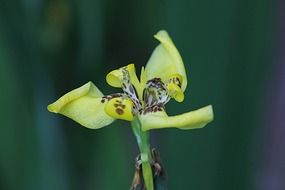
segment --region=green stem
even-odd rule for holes
[[[133,131],[134,135],[135,133],[136,138],[141,154],[142,168],[143,176],[145,184],[147,190],[152,190],[154,189],[153,182],[152,168],[150,162],[151,164],[152,160],[149,142],[149,133],[141,130],[141,124],[138,118],[136,117],[135,117],[131,124]]]

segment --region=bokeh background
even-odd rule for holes
[[[189,131],[173,129],[151,131],[151,144],[159,150],[168,175],[168,189],[229,190],[285,190],[285,184],[285,116],[285,11],[284,1],[260,0],[176,0],[147,1],[85,0],[80,1],[72,0],[0,0],[0,190],[7,190],[123,190],[128,189],[131,183],[134,169],[134,159],[138,152],[137,146],[128,123],[118,121],[109,126],[99,130],[92,130],[81,127],[76,123],[64,117],[47,112],[46,106],[65,93],[89,81],[93,81],[105,94],[117,91],[105,83],[105,75],[111,70],[132,62],[139,68],[146,63],[152,51],[158,43],[152,37],[158,30],[165,29],[170,33],[184,60],[189,80],[185,101],[181,104],[172,102],[167,105],[170,114],[182,113],[210,104],[214,106],[215,120],[204,129]]]

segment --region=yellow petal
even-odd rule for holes
[[[111,86],[114,87],[121,88],[125,80],[130,80],[131,83],[137,83],[139,82],[137,78],[134,64],[129,64],[128,66],[122,67],[118,69],[114,70],[107,74],[106,79],[107,83]]]
[[[118,69],[114,70],[107,74],[106,79],[107,83],[111,86],[113,87],[122,88],[124,82],[125,83],[131,83],[134,87],[135,88],[140,99],[142,98],[142,95],[144,86],[140,83],[136,74],[136,72],[134,64],[129,64],[128,66],[122,67]]]
[[[51,112],[59,113],[68,117],[77,122],[85,127],[93,129],[97,129],[108,125],[114,121],[114,119],[105,113],[104,109],[106,102],[103,103],[101,102],[103,94],[100,91],[92,82],[89,82],[84,85],[66,94],[60,98],[55,102],[49,105],[47,109]]]
[[[149,80],[153,78],[161,78],[163,82],[167,82],[171,77],[172,76],[177,74],[181,75],[183,80],[181,86],[182,91],[184,92],[186,88],[187,84],[187,78],[185,68],[181,57],[179,53],[168,34],[166,31],[162,30],[157,33],[157,34],[153,36],[158,40],[160,41],[160,44],[156,47],[151,56],[147,64],[145,69],[145,73],[147,80]]]
[[[133,107],[133,103],[130,99],[121,97],[111,99],[106,105],[105,108],[105,112],[110,116],[114,118],[119,119],[130,121],[134,120],[133,119],[132,109]]]
[[[213,114],[213,110],[211,105],[204,107],[197,110],[178,115],[174,116],[167,116],[165,112],[161,112],[151,113],[144,115],[140,115],[139,118],[142,125],[142,128],[144,131],[152,129],[167,128],[175,127],[181,129],[190,129],[201,128],[205,126],[208,123],[212,121],[214,116]]]

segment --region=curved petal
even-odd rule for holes
[[[212,121],[214,116],[213,114],[213,110],[211,105],[209,105],[204,107],[197,110],[178,115],[174,116],[169,116],[164,112],[159,112],[151,113],[143,115],[143,114],[139,116],[140,121],[142,125],[142,128],[144,131],[152,129],[167,128],[175,127],[181,129],[190,129],[201,128],[205,126],[208,123]]]
[[[84,85],[76,89],[69,92],[60,98],[55,102],[49,105],[47,109],[51,112],[58,113],[68,117],[77,122],[83,126],[92,129],[96,129],[101,128],[112,123],[114,119],[105,113],[104,109],[106,102],[101,100],[103,95],[100,91],[92,82],[89,82]]]
[[[106,79],[107,82],[110,86],[120,88],[122,87],[123,83],[128,82],[129,82],[135,85],[135,86],[139,85],[139,82],[137,77],[135,68],[134,64],[129,64],[129,65],[116,69],[107,74]]]
[[[144,73],[145,73],[147,80],[149,80],[155,78],[161,78],[163,82],[166,82],[174,76],[178,74],[182,76],[181,87],[182,91],[184,92],[186,88],[187,84],[187,78],[185,68],[181,57],[179,53],[168,34],[166,31],[162,30],[157,33],[157,34],[153,36],[158,40],[160,41],[160,44],[156,47],[147,63]]]

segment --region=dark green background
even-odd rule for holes
[[[274,5],[272,0],[179,0],[175,1],[165,0],[158,1],[150,0],[143,1],[89,0],[76,1],[58,0],[18,0],[8,1],[0,0],[0,189],[7,190],[92,190],[124,190],[130,187],[134,166],[134,159],[138,152],[136,143],[127,122],[117,121],[110,126],[99,130],[89,130],[64,117],[47,112],[46,106],[65,93],[91,80],[106,94],[117,91],[105,83],[105,75],[111,70],[132,62],[139,68],[145,64],[157,43],[152,37],[159,29],[166,29],[172,37],[183,58],[189,79],[184,102],[179,104],[173,101],[167,105],[168,113],[173,114],[183,113],[210,104],[214,106],[215,120],[204,129],[189,131],[173,129],[151,131],[151,144],[159,150],[167,171],[169,189],[210,190],[255,190],[255,175],[260,163],[263,140],[261,134],[263,123],[265,90],[271,76],[274,29]]]

